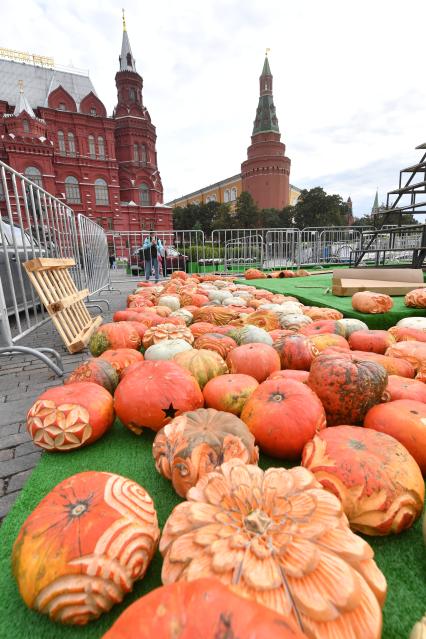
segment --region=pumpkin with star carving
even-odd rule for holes
[[[117,416],[126,427],[137,434],[141,434],[144,427],[157,431],[167,424],[175,417],[187,411],[195,410],[204,406],[204,399],[199,385],[195,378],[186,370],[174,362],[163,360],[149,360],[133,365],[131,370],[122,379],[118,385],[114,397],[114,403]]]
[[[160,536],[154,504],[148,493],[134,481],[109,472],[88,471],[71,476],[60,483],[46,495],[24,522],[13,547],[12,566],[21,596],[28,607],[49,616],[52,620],[66,624],[83,625],[99,617],[131,591],[136,580],[142,579],[153,556]]]

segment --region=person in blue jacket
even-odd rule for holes
[[[145,278],[147,282],[150,278],[151,274],[154,273],[155,282],[159,282],[159,268],[158,257],[163,254],[164,250],[161,240],[154,236],[149,236],[144,241],[141,251],[144,254],[139,257],[143,257],[144,262]]]

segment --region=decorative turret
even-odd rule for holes
[[[258,105],[251,138],[252,142],[247,151],[247,160],[241,164],[242,190],[250,193],[260,208],[272,208],[281,209],[289,204],[290,196],[289,187],[290,159],[285,156],[285,145],[280,141],[281,137],[272,93],[273,79],[269,63],[267,49],[260,79],[260,92]]]
[[[136,68],[135,61],[133,57],[131,49],[125,21],[124,8],[123,13],[122,19],[123,23],[123,30],[122,43],[121,54],[119,57],[120,71],[132,71],[136,72]]]
[[[36,116],[25,95],[23,82],[21,80],[18,82],[19,90],[15,106],[13,113],[4,114],[7,132],[16,136],[21,136],[23,137],[30,136],[35,138],[46,137],[46,124],[44,120]]]

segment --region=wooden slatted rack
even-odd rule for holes
[[[79,292],[68,270],[75,265],[75,259],[36,258],[23,263],[26,272],[41,301],[46,308],[57,330],[70,353],[75,353],[84,349],[88,342],[93,332],[102,322],[101,316],[91,317],[83,301],[89,294],[88,288]]]

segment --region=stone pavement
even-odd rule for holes
[[[5,517],[42,454],[41,450],[34,445],[26,430],[26,414],[37,397],[48,388],[62,384],[64,378],[59,378],[40,360],[34,357],[18,355],[0,357],[0,521]],[[50,320],[19,341],[19,345],[32,346],[43,346],[53,348],[61,355],[64,366],[65,376],[90,356],[87,349],[80,353],[69,355]],[[112,314],[117,310],[125,308],[127,294],[134,289],[139,279],[127,276],[121,271],[112,271],[112,285],[115,290],[105,292],[96,296],[109,302],[111,310],[107,311],[105,304],[101,304],[104,322],[111,321]],[[99,309],[89,309],[92,314],[99,314]]]

